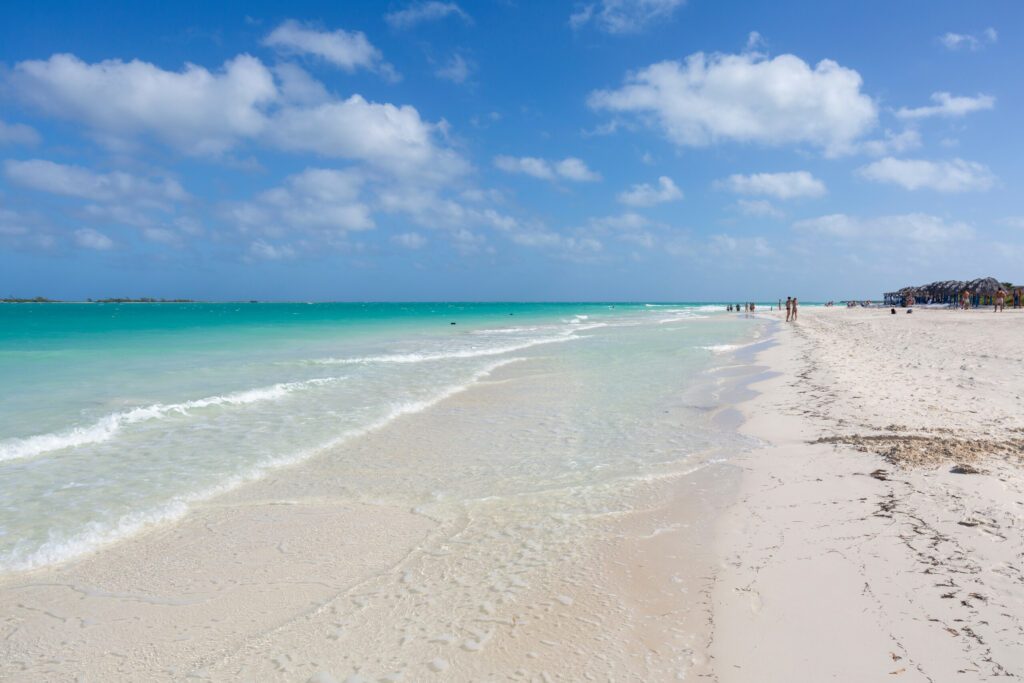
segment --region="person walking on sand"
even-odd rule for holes
[[[1004,289],[1000,287],[997,291],[995,296],[994,303],[994,312],[1000,312],[1004,310],[1004,308],[1006,293]]]
[[[791,311],[791,321],[797,321],[798,305],[798,301],[796,297],[792,298]]]
[[[787,296],[786,303],[786,322],[789,322],[792,314],[792,297]]]
[[[961,306],[962,310],[968,310],[970,307],[970,290],[964,289],[961,295]]]

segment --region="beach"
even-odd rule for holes
[[[744,681],[984,680],[1024,672],[1024,609],[1020,394],[1024,387],[1024,366],[1014,348],[1019,312],[919,310],[911,316],[880,310],[803,308],[798,323],[786,325],[775,312],[736,316],[710,307],[638,307],[630,311],[562,310],[510,326],[483,317],[461,332],[404,332],[403,350],[364,340],[329,366],[384,392],[400,379],[408,390],[431,389],[403,403],[384,402],[363,428],[310,455],[243,470],[211,495],[189,498],[173,516],[153,520],[80,551],[66,543],[11,551],[9,561],[33,562],[0,577],[0,680],[422,681],[447,680],[699,680]],[[290,403],[305,386],[274,399],[275,412],[242,417],[234,403],[191,407],[162,422],[126,423],[115,437],[89,448],[116,450],[133,438],[173,459],[185,434],[204,443],[277,444],[274,424],[290,439],[298,410],[317,426],[327,419],[323,404],[363,394],[321,394],[312,403]],[[29,477],[28,463],[72,458],[74,450],[14,459]],[[952,474],[953,465],[969,465],[981,474]],[[69,554],[46,562],[57,546]],[[308,390],[341,392],[331,383]]]
[[[740,501],[723,519],[718,545],[721,564],[714,591],[715,628],[712,651],[718,681],[846,680],[979,681],[1024,674],[1024,558],[1021,394],[1024,390],[1024,360],[1019,347],[1021,312],[918,310],[891,315],[887,309],[804,308],[797,323],[784,325],[775,345],[757,358],[773,375],[755,386],[759,396],[744,405],[744,431],[769,443],[765,449],[744,454],[734,462],[743,469]],[[980,474],[952,472],[958,465]]]

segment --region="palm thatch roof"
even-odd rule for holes
[[[905,287],[895,292],[888,293],[888,295],[897,295],[901,297],[912,296],[916,298],[928,298],[936,300],[946,299],[956,296],[964,290],[968,290],[973,294],[988,296],[996,294],[999,289],[1004,288],[1000,281],[992,277],[987,277],[966,281],[949,280],[943,281],[938,281],[923,285]]]

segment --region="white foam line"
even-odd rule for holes
[[[105,528],[99,523],[91,524],[88,529],[66,540],[52,539],[24,558],[17,557],[17,551],[0,563],[0,571],[23,571],[70,560],[109,544],[127,538],[153,525],[177,521],[186,515],[192,504],[229,492],[245,484],[261,479],[271,471],[299,463],[349,440],[380,429],[403,416],[423,411],[467,389],[499,368],[527,358],[517,357],[497,361],[474,373],[467,382],[449,387],[428,399],[394,405],[386,415],[364,427],[349,430],[319,446],[282,457],[272,458],[256,465],[246,472],[236,475],[221,483],[196,493],[182,495],[156,508],[123,516],[115,526]]]
[[[710,351],[715,354],[722,354],[727,353],[751,346],[760,342],[752,342],[745,344],[725,344],[705,346],[698,347],[704,350]]]
[[[0,462],[33,457],[50,452],[85,445],[105,442],[113,438],[124,426],[149,420],[158,419],[174,414],[186,415],[192,410],[224,405],[242,405],[281,398],[299,389],[326,384],[343,379],[343,376],[282,383],[223,395],[219,395],[173,404],[153,404],[106,415],[93,424],[64,431],[37,435],[0,442]]]
[[[385,363],[394,363],[398,364],[428,362],[453,359],[459,359],[500,355],[517,351],[539,345],[565,342],[581,338],[573,336],[574,332],[605,325],[603,322],[591,325],[582,325],[567,331],[560,336],[534,339],[515,344],[500,347],[478,348],[432,353],[419,353],[395,354],[348,358],[327,358],[305,361],[309,364],[340,365]]]
[[[658,321],[658,324],[663,324],[686,321],[698,319],[704,319],[709,316],[706,316],[689,313],[685,314],[681,314],[674,317],[662,319]]]

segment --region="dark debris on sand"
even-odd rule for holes
[[[920,435],[891,433],[878,435],[841,435],[822,437],[810,443],[828,443],[847,446],[859,451],[878,454],[894,466],[902,468],[923,467],[937,467],[950,463],[955,463],[951,473],[980,474],[985,472],[972,464],[989,457],[1000,457],[1024,466],[1024,438],[1012,438],[1001,440],[964,439],[943,435]]]

